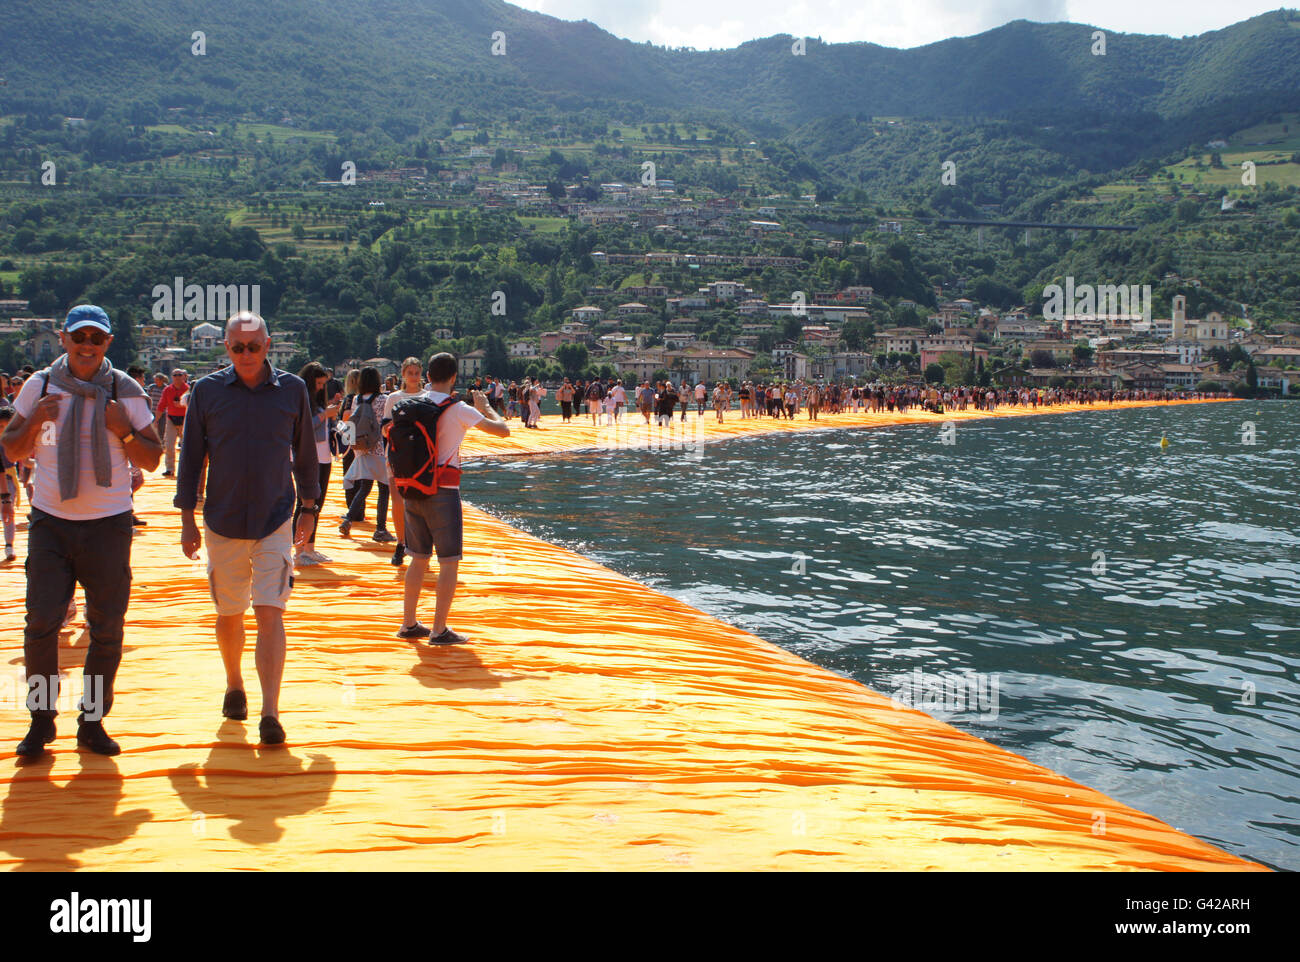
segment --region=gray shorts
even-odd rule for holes
[[[403,503],[405,520],[404,541],[408,553],[414,557],[429,557],[435,553],[440,560],[458,560],[463,554],[463,528],[460,492],[458,488],[440,488],[435,496],[419,499],[405,497]]]

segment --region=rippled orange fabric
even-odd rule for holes
[[[767,417],[741,419],[739,410],[726,411],[724,422],[718,423],[711,407],[698,419],[693,404],[683,425],[679,408],[670,427],[660,428],[653,420],[648,426],[638,411],[625,412],[619,425],[607,426],[603,411],[593,427],[590,414],[576,416],[566,425],[557,413],[544,416],[538,429],[526,429],[517,418],[511,421],[512,435],[501,440],[473,430],[462,447],[463,456],[554,453],[586,449],[616,449],[627,447],[693,446],[702,443],[758,434],[903,425],[957,423],[980,419],[1090,412],[1188,404],[1225,403],[1233,399],[1218,401],[1146,401],[1055,405],[1049,408],[1008,405],[989,412],[975,410],[951,411],[940,415],[913,409],[904,414],[884,412],[876,414],[866,413],[820,414],[818,421],[810,421],[805,411],[800,411],[792,421]]]
[[[451,624],[473,639],[468,647],[436,649],[394,638],[400,619],[400,574],[361,524],[346,541],[333,530],[342,505],[336,475],[317,546],[337,562],[300,572],[287,617],[289,653],[282,698],[287,746],[257,747],[258,692],[251,645],[244,658],[251,721],[225,721],[220,714],[224,685],[203,570],[179,554],[179,517],[162,480],[153,478],[138,495],[138,512],[149,522],[132,549],[135,580],[116,705],[106,725],[124,749],[113,759],[75,751],[75,715],[64,710],[51,754],[20,767],[12,752],[27,723],[13,681],[22,664],[23,573],[16,564],[0,567],[0,653],[5,699],[0,716],[0,863],[11,869],[185,870],[650,869],[1259,869],[1133,809],[873,692],[589,561],[467,507],[465,558]],[[76,676],[87,644],[80,617],[61,639],[61,664]],[[422,614],[432,620],[432,573]]]

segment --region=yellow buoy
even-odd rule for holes
[[[1167,449],[1170,443],[1167,438],[1162,436],[1160,443],[1161,449]]]

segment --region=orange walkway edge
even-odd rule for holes
[[[347,541],[331,528],[341,503],[336,472],[318,546],[337,563],[301,572],[287,618],[290,651],[281,701],[288,746],[256,747],[257,693],[251,647],[244,660],[252,718],[247,724],[221,719],[223,680],[203,570],[179,554],[179,517],[160,478],[138,495],[138,512],[150,523],[133,546],[135,580],[117,702],[107,725],[124,750],[113,759],[75,751],[73,711],[60,715],[60,736],[42,761],[20,764],[11,753],[27,722],[15,684],[22,663],[23,575],[17,565],[0,565],[0,864],[15,870],[823,869],[1115,869],[1204,870],[1262,869],[1024,759],[890,700],[587,560],[466,507],[466,557],[451,624],[475,640],[465,648],[434,649],[392,637],[400,619],[400,576],[360,524]],[[76,686],[87,640],[79,619],[62,639],[61,662]]]
[[[801,411],[793,421],[764,417],[742,419],[738,410],[728,411],[720,424],[711,408],[700,418],[693,403],[685,423],[681,421],[679,408],[670,427],[661,428],[653,422],[648,426],[639,412],[624,413],[621,423],[607,427],[603,412],[594,427],[589,413],[565,424],[558,414],[544,415],[538,429],[525,429],[517,417],[511,420],[512,436],[500,440],[475,430],[467,436],[461,452],[465,460],[478,456],[557,453],[570,451],[675,446],[690,450],[705,443],[764,434],[795,433],[817,430],[884,427],[914,424],[941,425],[948,421],[958,426],[966,422],[994,418],[1022,417],[1196,404],[1228,403],[1237,399],[1175,401],[1139,401],[1091,404],[1066,404],[1035,408],[1017,405],[1002,406],[991,412],[974,410],[952,411],[939,415],[913,409],[906,413],[864,413],[822,414],[814,423]]]

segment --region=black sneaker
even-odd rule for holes
[[[54,718],[44,715],[39,715],[32,718],[29,730],[25,737],[17,746],[16,753],[21,756],[30,757],[37,757],[43,754],[45,750],[45,745],[53,741],[56,736],[56,730]]]
[[[390,562],[394,567],[400,567],[404,564],[406,553],[405,545],[399,542],[396,546]]]
[[[397,540],[390,532],[383,528],[375,530],[372,536],[372,540],[379,543],[391,543]]]
[[[282,744],[286,738],[285,733],[277,718],[270,716],[263,716],[259,726],[259,734],[262,744],[273,745]]]
[[[413,626],[403,626],[396,634],[397,638],[408,639],[414,639],[427,638],[432,634],[431,629],[421,624],[417,621]]]
[[[449,628],[447,628],[437,636],[430,637],[429,642],[430,645],[441,645],[464,644],[468,643],[469,639],[465,636],[458,633]]]
[[[223,704],[222,713],[224,717],[236,720],[247,720],[247,702],[245,692],[238,690],[233,690],[226,693]]]
[[[79,720],[77,742],[79,746],[88,748],[98,754],[112,756],[120,753],[120,747],[117,742],[110,737],[104,729],[102,721],[89,721]]]
[[[164,477],[173,477],[173,471],[164,470],[161,476]]]
[[[133,513],[132,515],[132,525],[137,527],[140,526],[146,526],[147,522],[141,519]]]

